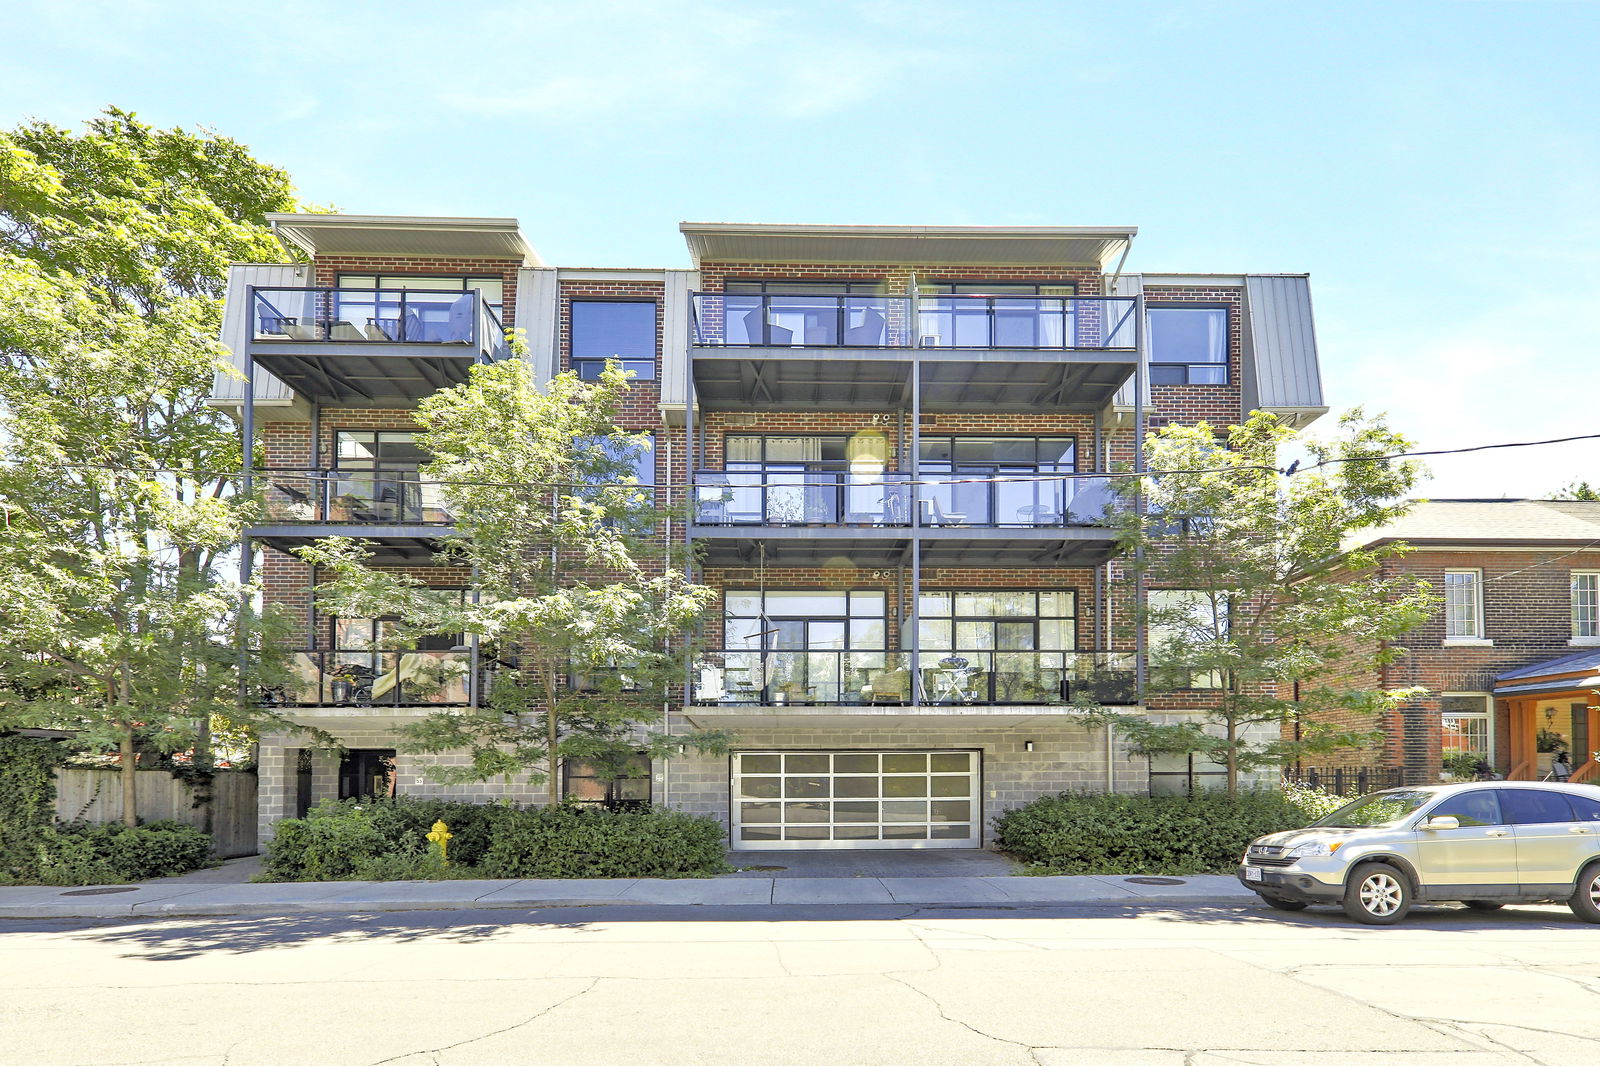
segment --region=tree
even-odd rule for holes
[[[1583,501],[1600,501],[1600,489],[1593,486],[1586,480],[1575,480],[1554,494],[1552,498],[1558,500]]]
[[[0,543],[0,723],[62,725],[80,730],[79,743],[121,752],[125,822],[136,822],[136,749],[189,750],[208,769],[211,715],[252,716],[239,700],[241,641],[264,653],[274,647],[272,622],[251,617],[245,592],[222,573],[253,503],[235,492],[243,455],[236,429],[207,402],[215,375],[228,367],[218,338],[227,262],[282,255],[264,224],[265,213],[297,208],[285,174],[251,158],[246,147],[206,131],[154,130],[126,112],[110,108],[81,134],[36,121],[0,135],[0,505],[7,529]],[[265,671],[271,655],[255,654],[251,670]]]
[[[475,581],[468,599],[432,593],[419,579],[370,567],[362,546],[344,539],[326,540],[301,553],[331,578],[317,589],[319,604],[338,615],[395,617],[402,635],[476,633],[505,664],[480,707],[439,713],[405,728],[405,749],[421,753],[468,752],[468,766],[431,765],[428,772],[438,781],[482,781],[523,772],[546,784],[550,803],[560,802],[559,759],[580,759],[597,765],[601,776],[618,776],[641,747],[662,758],[687,745],[716,751],[726,738],[707,732],[671,736],[646,729],[682,678],[689,636],[715,592],[691,582],[660,531],[666,517],[637,486],[631,462],[649,438],[617,428],[616,415],[627,389],[625,376],[611,363],[597,382],[581,381],[569,371],[538,388],[527,362],[518,358],[473,367],[469,381],[426,398],[416,411],[417,442],[434,457],[420,472],[424,481],[437,481],[457,520],[441,560],[471,567]]]
[[[1221,434],[1207,424],[1172,425],[1146,437],[1149,478],[1126,479],[1130,497],[1142,483],[1144,513],[1129,507],[1116,520],[1129,574],[1150,590],[1182,590],[1176,594],[1150,596],[1135,613],[1150,639],[1150,689],[1188,692],[1203,708],[1202,723],[1159,724],[1134,716],[1113,720],[1138,753],[1203,754],[1226,767],[1229,792],[1237,790],[1239,773],[1367,741],[1369,734],[1339,727],[1329,712],[1375,714],[1415,695],[1412,691],[1383,691],[1359,684],[1361,672],[1402,653],[1388,643],[1424,621],[1438,599],[1423,582],[1383,575],[1380,563],[1406,549],[1394,544],[1368,549],[1351,548],[1352,536],[1403,516],[1422,469],[1415,461],[1385,457],[1406,450],[1407,441],[1358,409],[1340,419],[1338,436],[1324,442],[1301,434],[1261,411]],[[1306,468],[1287,475],[1279,471],[1279,455],[1291,445],[1307,454]],[[1299,724],[1299,740],[1283,739],[1285,725]]]

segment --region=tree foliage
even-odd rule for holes
[[[218,337],[227,262],[281,254],[263,223],[266,213],[297,207],[284,173],[254,160],[243,145],[211,133],[154,129],[113,108],[76,133],[37,121],[0,134],[0,507],[6,527],[0,557],[0,724],[48,724],[77,730],[85,746],[117,748],[123,760],[126,820],[135,820],[135,749],[187,750],[205,739],[213,713],[241,719],[238,644],[245,629],[258,648],[273,646],[269,624],[248,615],[245,592],[221,572],[252,506],[235,492],[242,448],[233,423],[207,403],[215,375],[228,367]]]
[[[438,483],[458,521],[441,560],[469,567],[475,578],[471,597],[440,596],[415,577],[370,567],[363,547],[347,540],[327,540],[301,553],[332,579],[318,587],[320,605],[338,615],[396,618],[402,635],[477,633],[501,664],[487,698],[478,709],[437,713],[406,729],[406,746],[417,753],[469,752],[468,766],[433,764],[427,772],[443,781],[479,781],[526,772],[545,783],[552,804],[561,798],[554,768],[562,757],[594,763],[602,777],[623,773],[629,757],[642,748],[664,758],[686,744],[715,749],[724,739],[709,732],[669,736],[642,726],[663,716],[663,705],[683,676],[685,641],[715,593],[688,580],[663,531],[670,519],[636,483],[630,457],[648,445],[648,436],[619,429],[616,417],[628,385],[614,364],[596,382],[581,381],[570,371],[541,386],[521,358],[474,367],[469,382],[432,395],[419,404],[417,442],[433,456],[420,475]]]
[[[1423,622],[1438,600],[1426,584],[1406,575],[1386,576],[1380,564],[1406,549],[1398,544],[1358,549],[1358,535],[1401,517],[1423,468],[1413,460],[1383,458],[1405,450],[1409,442],[1358,409],[1340,419],[1337,436],[1325,441],[1303,435],[1263,411],[1220,433],[1208,424],[1172,425],[1146,437],[1147,464],[1155,476],[1143,478],[1143,514],[1131,507],[1117,519],[1128,572],[1150,589],[1187,590],[1187,597],[1157,597],[1140,605],[1136,619],[1152,635],[1149,688],[1154,692],[1185,693],[1203,712],[1198,719],[1169,725],[1131,716],[1114,720],[1138,751],[1148,754],[1199,753],[1226,767],[1229,790],[1236,790],[1240,773],[1370,740],[1370,733],[1338,726],[1333,715],[1374,715],[1415,694],[1409,690],[1383,691],[1359,684],[1363,671],[1403,653],[1389,642]],[[1306,453],[1305,469],[1287,476],[1280,472],[1280,454],[1292,447]],[[1283,726],[1298,725],[1298,739],[1285,739]]]

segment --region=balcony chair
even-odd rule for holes
[[[898,705],[908,702],[910,674],[906,668],[897,668],[871,671],[868,676],[869,702],[873,704]]]
[[[863,313],[862,324],[846,329],[844,342],[846,346],[859,347],[873,347],[882,346],[888,321],[882,314],[869,310]]]
[[[945,512],[938,497],[934,496],[930,499],[935,525],[966,525],[968,521],[968,514],[964,512]]]
[[[757,309],[744,316],[748,344],[757,345],[788,346],[792,345],[794,333],[792,329],[776,325],[771,325],[764,341],[763,330],[767,323],[764,309]]]

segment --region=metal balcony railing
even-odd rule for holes
[[[1063,528],[1096,526],[1123,506],[1109,476],[1017,473],[988,469],[923,472],[923,483],[914,493],[908,473],[855,474],[844,471],[768,469],[746,471],[696,470],[694,477],[694,522],[714,526],[909,526],[911,501],[915,495],[921,506],[920,524],[931,527],[963,527]]]
[[[471,700],[469,681],[471,658],[470,651],[364,650],[305,650],[293,652],[291,683],[263,694],[263,704],[289,706],[467,706]]]
[[[911,701],[913,655],[906,651],[838,650],[723,650],[704,652],[694,666],[691,686],[693,703],[704,705],[909,705]],[[1136,703],[1133,654],[1116,652],[964,651],[924,650],[916,657],[919,700],[923,704],[1030,705],[1067,705],[1082,697],[1103,705]]]
[[[251,339],[258,343],[294,343],[409,344],[465,347],[493,362],[510,355],[504,329],[497,314],[479,292],[454,290],[435,291],[317,287],[313,288],[256,288],[252,290]]]
[[[1134,351],[1138,340],[1134,298],[1117,296],[993,296],[973,295],[895,296],[810,294],[806,295],[697,293],[692,295],[691,343],[702,347],[990,348]]]
[[[264,470],[266,517],[269,521],[366,524],[451,525],[455,520],[440,483],[422,481],[416,467],[389,466],[372,470],[326,469],[302,470]]]

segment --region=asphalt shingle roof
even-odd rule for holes
[[[1359,545],[1399,539],[1412,543],[1490,544],[1542,542],[1568,544],[1594,543],[1600,547],[1600,501],[1502,500],[1430,500],[1417,503],[1409,514],[1392,524],[1358,535]]]

